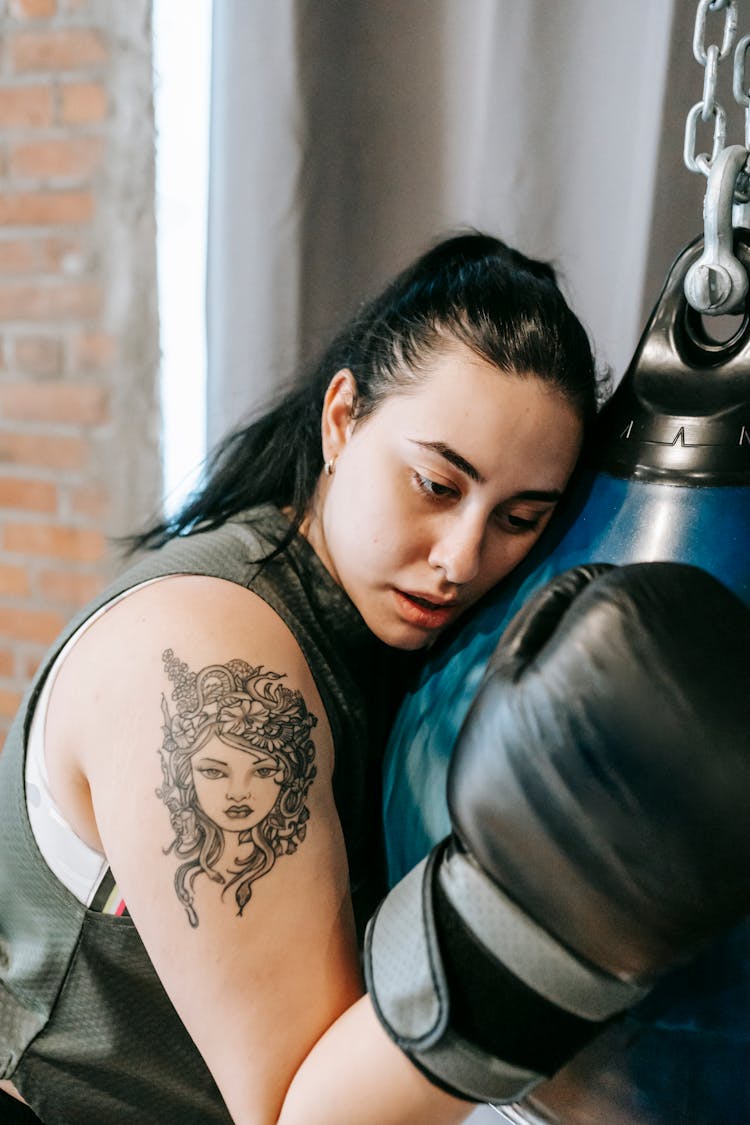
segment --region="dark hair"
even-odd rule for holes
[[[593,358],[586,332],[563,298],[551,265],[527,257],[495,238],[474,231],[443,240],[395,278],[379,296],[363,306],[331,343],[316,366],[267,412],[223,440],[209,459],[205,482],[173,519],[161,521],[130,541],[133,549],[159,546],[176,535],[217,527],[234,515],[267,501],[292,510],[291,539],[307,512],[322,469],[321,416],[325,392],[335,372],[348,367],[356,380],[355,419],[360,420],[370,415],[387,396],[419,380],[426,361],[449,339],[457,340],[501,370],[537,377],[554,387],[572,404],[587,427],[597,411],[597,383]]]

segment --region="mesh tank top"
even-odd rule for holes
[[[253,509],[215,531],[174,539],[130,568],[68,626],[46,657],[25,698],[0,758],[0,1077],[10,1078],[46,1125],[76,1125],[88,1121],[136,1122],[140,1125],[227,1125],[230,1119],[209,1072],[158,980],[131,920],[89,910],[57,880],[38,851],[27,816],[23,787],[25,747],[29,723],[46,675],[65,642],[90,615],[121,592],[149,579],[170,574],[206,575],[231,580],[255,592],[274,609],[292,631],[312,671],[331,726],[335,752],[333,787],[349,860],[352,896],[359,932],[384,891],[380,819],[380,756],[385,730],[395,705],[394,674],[396,656],[373,638],[356,610],[304,539],[298,535],[274,560],[259,564],[289,530],[286,518],[271,505]]]

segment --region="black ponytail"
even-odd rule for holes
[[[596,413],[597,388],[593,358],[586,333],[560,293],[552,266],[524,256],[493,237],[474,232],[445,239],[418,259],[354,316],[329,346],[315,367],[261,416],[223,440],[209,458],[204,482],[175,517],[159,521],[128,541],[131,549],[157,548],[175,536],[214,528],[243,511],[268,501],[291,511],[290,539],[308,511],[323,465],[320,427],[324,397],[331,378],[341,369],[350,368],[358,387],[353,417],[359,421],[371,414],[384,399],[419,380],[427,361],[449,338],[460,341],[502,371],[533,375],[554,386],[575,408],[586,427]]]

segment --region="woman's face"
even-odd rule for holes
[[[272,758],[262,756],[227,745],[218,738],[213,738],[192,756],[191,762],[194,784],[198,801],[205,814],[223,831],[239,833],[255,826],[269,814],[275,805],[283,778],[283,772]]]
[[[335,459],[333,476],[322,477],[313,512],[303,529],[330,572],[348,594],[372,631],[385,643],[406,650],[423,648],[517,565],[534,545],[550,518],[574,468],[582,442],[582,424],[570,402],[538,377],[503,373],[456,341],[434,356],[413,388],[391,395],[368,418],[352,425],[351,408],[354,383],[350,372],[339,372],[330,385],[323,413],[324,456]]]

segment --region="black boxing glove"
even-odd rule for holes
[[[750,910],[750,674],[750,610],[705,571],[678,563],[642,563],[618,568],[580,566],[538,592],[512,621],[498,645],[457,742],[448,776],[448,800],[453,833],[391,891],[368,927],[365,952],[366,981],[378,1016],[393,1040],[433,1082],[467,1099],[500,1103],[517,1100],[562,1065],[609,1020],[641,999],[664,971],[687,958]]]

